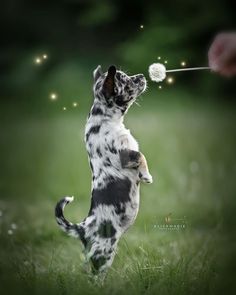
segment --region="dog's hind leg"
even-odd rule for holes
[[[140,160],[141,156],[140,152],[135,151],[127,149],[124,149],[120,151],[120,159],[122,168],[138,168],[140,164]]]
[[[139,175],[140,181],[147,183],[152,183],[152,176],[150,175],[146,159],[144,155],[140,152],[135,151],[127,149],[125,149],[120,151],[120,156],[121,164],[122,168],[128,168],[132,169],[133,168],[137,168],[139,172]]]

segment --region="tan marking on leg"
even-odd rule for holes
[[[147,183],[151,183],[153,182],[152,177],[149,172],[148,165],[145,157],[140,151],[140,166],[139,164],[140,179],[141,181]]]

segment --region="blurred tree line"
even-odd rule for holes
[[[156,61],[158,56],[168,60],[168,67],[172,68],[179,67],[181,60],[186,60],[188,66],[202,66],[207,65],[207,50],[212,39],[217,32],[235,29],[235,18],[234,1],[230,0],[211,1],[177,0],[173,1],[139,0],[49,0],[5,0],[1,3],[0,18],[0,26],[2,41],[0,60],[1,73],[0,82],[1,93],[0,98],[4,100],[34,95],[39,89],[42,81],[47,84],[56,72],[61,74],[60,82],[73,75],[82,75],[91,72],[97,64],[107,65],[113,63],[130,72],[144,72],[147,76],[147,69],[150,64]],[[233,98],[233,81],[227,81],[218,76],[203,72],[178,74],[178,87],[189,87],[195,91],[217,94],[221,97],[228,99]],[[40,52],[48,52],[51,60],[46,65],[35,70],[33,59]],[[70,81],[78,82],[77,77],[71,77]]]

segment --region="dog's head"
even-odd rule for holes
[[[107,72],[103,73],[100,65],[94,70],[94,91],[95,99],[99,99],[100,102],[108,109],[114,114],[123,116],[131,105],[141,93],[145,91],[146,87],[146,80],[143,74],[141,74],[130,76],[121,71],[117,71],[115,66],[110,66]]]

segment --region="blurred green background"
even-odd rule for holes
[[[174,83],[155,84],[148,79],[148,90],[139,100],[140,107],[134,104],[126,118],[127,126],[138,140],[142,151],[146,156],[155,182],[151,185],[142,185],[140,211],[136,222],[120,242],[119,250],[104,285],[99,287],[91,283],[83,271],[83,260],[79,241],[69,238],[59,231],[54,219],[54,207],[57,200],[64,195],[75,195],[75,202],[65,210],[67,218],[77,223],[86,216],[89,206],[91,177],[83,140],[86,117],[93,100],[92,89],[92,72],[100,63],[105,71],[110,63],[131,74],[142,73],[148,78],[147,68],[153,62],[167,62],[167,68],[181,67],[181,62],[185,61],[187,66],[207,66],[207,51],[212,40],[219,31],[235,30],[235,13],[233,1],[128,1],[62,0],[58,1],[34,0],[9,0],[1,3],[0,26],[2,45],[0,49],[0,128],[1,132],[0,213],[0,271],[1,289],[7,294],[97,294],[117,294],[124,293],[147,294],[220,294],[233,291],[235,276],[235,207],[236,143],[235,78],[227,79],[207,71],[177,73],[173,75]],[[160,226],[184,224],[186,228],[177,230],[160,229]]]

